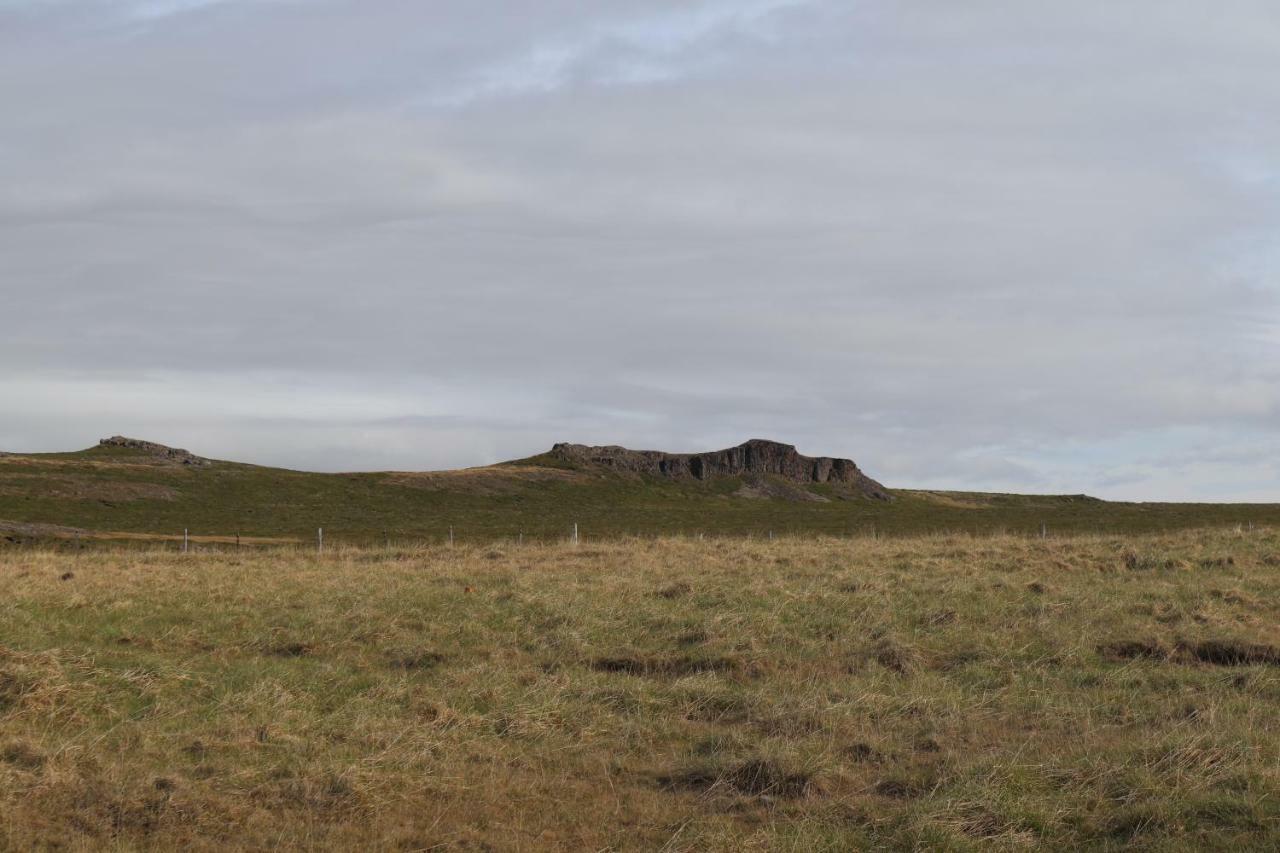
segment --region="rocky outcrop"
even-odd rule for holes
[[[121,448],[142,451],[161,460],[175,464],[197,466],[207,466],[212,464],[211,460],[197,456],[184,449],[170,447],[152,442],[120,436],[115,436],[100,440],[98,447],[105,448]]]
[[[794,446],[768,440],[754,439],[735,447],[711,452],[682,454],[653,451],[637,451],[615,446],[591,446],[563,443],[554,445],[550,455],[568,462],[595,465],[619,471],[678,479],[686,478],[704,480],[720,477],[774,476],[798,483],[831,483],[844,485],[851,491],[876,499],[889,500],[891,496],[885,487],[865,475],[852,460],[827,457],[808,457],[799,453]]]

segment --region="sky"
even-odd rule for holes
[[[0,449],[69,451],[119,433],[186,447],[202,455],[313,470],[430,469],[476,465],[534,454],[561,440],[692,452],[772,437],[814,454],[850,457],[889,486],[1076,493],[1135,500],[1280,500],[1280,10],[1272,0],[1029,3],[1018,0],[587,0],[0,0]]]

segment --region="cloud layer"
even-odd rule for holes
[[[0,281],[6,320],[0,351],[0,448],[66,450],[118,431],[190,446],[202,453],[319,469],[444,467],[525,455],[561,439],[702,450],[759,435],[793,441],[809,452],[852,456],[888,484],[1082,492],[1118,497],[1279,500],[1276,276],[1280,250],[1280,18],[1268,3],[1082,2],[1051,8],[997,0],[957,4],[918,0],[705,2],[377,3],[342,0],[3,0],[0,9]]]

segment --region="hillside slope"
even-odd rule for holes
[[[451,526],[460,538],[563,537],[576,522],[586,537],[635,533],[778,534],[813,532],[840,535],[905,533],[937,530],[1038,532],[1043,523],[1051,531],[1138,531],[1219,525],[1280,523],[1280,505],[1125,504],[1105,502],[1083,496],[1026,496],[885,489],[847,460],[827,460],[819,468],[828,472],[848,463],[843,476],[815,482],[812,458],[801,457],[809,474],[746,468],[695,476],[601,460],[600,454],[558,447],[547,454],[480,468],[435,472],[310,473],[209,459],[159,444],[115,437],[87,450],[69,453],[0,455],[0,541],[21,541],[74,530],[180,535],[184,529],[203,535],[311,538],[321,526],[331,542],[447,538]],[[691,459],[693,454],[664,454],[669,458]]]

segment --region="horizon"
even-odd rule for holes
[[[81,447],[46,450],[14,450],[0,447],[0,455],[10,454],[20,456],[30,454],[55,453],[74,453],[90,450],[111,439],[138,441],[181,451],[216,462],[224,462],[293,471],[299,473],[333,474],[390,473],[432,473],[466,470],[503,465],[546,453],[560,444],[582,445],[582,442],[555,442],[549,447],[515,456],[451,468],[404,468],[366,469],[337,466],[323,469],[295,468],[255,461],[250,458],[232,458],[208,454],[184,445],[141,436],[128,436],[117,433]],[[1229,500],[1171,501],[1156,499],[1127,499],[1103,498],[1089,490],[1040,493],[1024,492],[1004,492],[976,489],[942,489],[911,484],[885,483],[885,487],[892,491],[921,492],[942,492],[1029,495],[1041,495],[1057,497],[1083,497],[1121,503],[1199,503],[1225,505],[1268,505],[1274,501]],[[860,471],[875,480],[882,480],[857,459],[807,449],[791,442],[774,439],[755,437],[716,448],[680,449],[623,446],[614,444],[586,445],[593,448],[615,446],[632,451],[668,453],[674,455],[690,455],[720,451],[759,441],[790,447],[807,457],[827,457],[852,461]]]
[[[79,450],[83,435],[133,434],[217,458],[306,471],[452,470],[532,455],[559,441],[675,449],[732,447],[742,434],[776,436],[812,454],[848,458],[890,486],[1151,501],[1280,502],[1280,17],[1262,0],[1236,0],[1205,9],[1146,0],[1121,7],[1098,0],[1047,9],[998,0],[948,7],[926,2],[795,0],[413,4],[366,5],[347,0],[0,0],[0,281],[10,323],[0,343],[0,449],[19,453]]]

